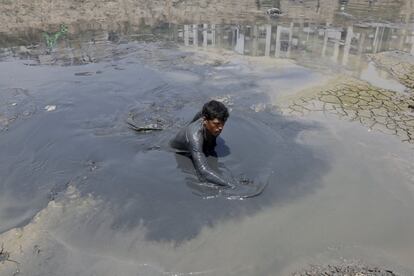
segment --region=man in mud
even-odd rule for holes
[[[198,174],[202,180],[221,186],[232,187],[234,186],[231,181],[227,180],[209,167],[207,162],[206,155],[215,155],[216,138],[220,135],[229,116],[228,110],[224,104],[217,101],[213,100],[204,104],[201,112],[198,112],[193,119],[187,126],[180,130],[174,139],[170,143],[171,146],[176,149],[178,153],[183,153],[188,154],[191,158]]]

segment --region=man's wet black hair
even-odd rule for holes
[[[202,115],[208,120],[218,119],[223,122],[224,122],[228,119],[229,115],[228,109],[227,108],[224,104],[220,102],[215,100],[211,100],[205,104],[204,105],[202,109]]]

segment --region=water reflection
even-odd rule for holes
[[[322,63],[318,59],[331,62],[335,64],[343,65],[360,72],[361,66],[361,60],[364,54],[368,54],[391,50],[399,50],[414,53],[414,32],[410,33],[399,25],[380,23],[358,23],[344,27],[338,27],[308,22],[304,23],[291,22],[287,24],[243,25],[231,25],[221,26],[204,24],[200,25],[184,25],[178,29],[178,40],[185,45],[192,45],[200,47],[219,47],[233,50],[243,55],[262,56],[281,58],[293,58],[299,61],[305,61],[313,58],[315,63]]]
[[[122,17],[123,23],[110,25],[92,21],[88,24],[70,23],[68,37],[60,42],[53,53],[49,54],[44,49],[45,43],[42,39],[42,31],[32,29],[12,34],[5,32],[0,35],[0,57],[4,59],[12,56],[32,60],[36,64],[62,64],[67,65],[91,63],[107,58],[111,58],[122,53],[129,53],[134,51],[127,48],[114,50],[115,46],[130,41],[170,41],[188,46],[204,48],[212,47],[229,49],[243,55],[262,56],[281,58],[292,58],[308,66],[319,67],[323,64],[333,66],[345,66],[359,76],[367,64],[363,58],[365,54],[373,54],[390,50],[400,50],[414,54],[414,35],[412,19],[414,5],[412,0],[402,1],[330,1],[324,0],[306,1],[284,0],[276,1],[263,0],[259,1],[244,1],[251,10],[252,17],[247,19],[242,12],[236,9],[228,18],[217,12],[214,18],[206,17],[203,22],[204,13],[212,9],[221,10],[219,6],[210,5],[209,0],[203,12],[193,9],[198,4],[185,1],[174,1],[171,7],[159,7],[152,20],[140,20]],[[269,18],[264,11],[271,7],[279,7],[284,15],[277,18]],[[199,19],[190,24],[181,24],[182,21],[192,21],[182,15],[191,12],[194,17],[198,15]],[[220,5],[224,9],[231,6],[231,0]],[[177,15],[176,10],[180,7],[184,9],[183,14]],[[170,12],[161,19],[156,14]],[[227,24],[224,18],[238,23]]]
[[[262,56],[281,58],[292,58],[308,65],[316,66],[324,62],[345,66],[360,73],[368,64],[361,64],[364,54],[376,53],[389,50],[400,50],[414,54],[414,34],[399,26],[388,24],[356,24],[345,27],[338,27],[322,25],[311,23],[301,24],[292,22],[288,24],[242,25],[218,25],[214,24],[186,25],[170,25],[158,30],[163,32],[164,36],[155,36],[153,40],[160,39],[169,40],[172,36],[177,42],[187,46],[191,45],[202,48],[213,47],[229,49],[243,55]],[[72,65],[89,63],[116,56],[118,54],[132,52],[132,48],[114,49],[123,39],[127,41],[140,40],[147,40],[152,36],[127,35],[117,34],[112,32],[100,31],[82,35],[76,39],[67,39],[51,54],[45,53],[44,49],[38,45],[14,47],[8,47],[1,49],[0,54],[4,59],[11,56],[32,60],[37,64],[59,64]]]

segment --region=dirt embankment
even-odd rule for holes
[[[253,20],[259,13],[255,1],[247,0],[240,1],[232,0],[223,2],[218,0],[200,0],[196,1],[182,0],[105,0],[101,1],[87,0],[35,0],[31,1],[21,0],[0,0],[0,32],[8,34],[25,30],[29,28],[40,29],[44,29],[51,25],[57,25],[63,23],[69,25],[76,23],[98,22],[104,28],[109,28],[115,26],[121,22],[129,22],[129,24],[136,25],[143,23],[151,25],[160,21],[166,21],[174,23],[203,23],[207,22],[212,23],[230,23],[235,20]]]

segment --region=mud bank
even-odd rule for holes
[[[127,25],[132,26],[153,25],[167,20],[172,23],[193,22],[230,23],[234,22],[253,21],[258,17],[264,18],[263,11],[258,10],[255,1],[246,0],[242,1],[194,1],[166,0],[148,1],[144,0],[134,1],[126,1],[112,0],[98,2],[90,0],[75,0],[65,1],[55,0],[51,1],[37,0],[29,3],[25,1],[13,1],[3,0],[0,4],[0,12],[2,16],[0,20],[1,26],[0,32],[9,33],[41,29],[46,29],[50,26],[57,26],[62,23],[69,25],[76,25],[86,29],[117,29],[121,26]],[[73,32],[74,28],[68,31]]]

